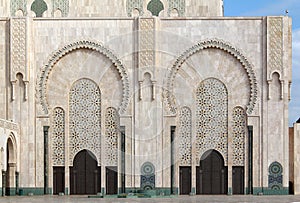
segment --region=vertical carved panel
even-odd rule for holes
[[[25,18],[20,18],[16,19],[12,18],[11,21],[11,81],[12,81],[16,80],[16,76],[18,73],[22,73],[24,77],[24,80],[27,80],[28,75],[27,75],[26,54],[27,53],[26,48],[27,45],[26,40],[26,29],[27,24]]]
[[[11,12],[11,16],[15,16],[16,12],[19,10],[21,10],[23,13],[25,17],[27,14],[27,10],[26,6],[27,2],[26,0],[11,0],[10,4]]]
[[[52,156],[53,166],[64,166],[65,164],[65,113],[63,109],[61,108],[55,108],[53,113],[53,117],[52,130],[53,128],[52,137]]]
[[[180,112],[179,119],[179,142],[179,154],[180,166],[191,166],[191,144],[192,126],[191,128],[192,122],[192,115],[191,110],[187,107],[183,107]]]
[[[105,118],[105,157],[106,165],[109,166],[117,166],[118,164],[118,145],[119,125],[119,117],[116,109],[112,108],[108,108],[106,111]]]
[[[233,166],[244,166],[245,162],[245,147],[246,119],[246,115],[244,110],[240,107],[236,107],[233,111],[233,138],[232,142],[233,158]]]
[[[98,159],[98,163],[101,163],[100,159],[101,151],[101,93],[99,87],[92,81],[88,79],[81,79],[75,83],[72,87],[70,91],[70,96],[69,100],[70,104],[69,112],[70,120],[70,144],[69,148],[70,154],[70,164],[73,165],[73,159],[78,152],[82,150],[86,149],[94,153]]]
[[[54,16],[54,12],[57,10],[60,10],[62,14],[62,17],[67,17],[69,13],[69,0],[52,0],[53,9],[52,14],[52,16]]]
[[[268,77],[270,77],[271,73],[275,71],[282,71],[283,61],[283,21],[282,17],[268,17]]]
[[[140,16],[143,16],[144,11],[143,10],[143,0],[127,0],[126,9],[127,9],[127,13],[128,17],[132,17],[132,13],[134,9],[135,9],[139,10],[140,14]]]
[[[178,12],[179,16],[185,16],[185,11],[186,5],[185,0],[168,0],[169,6],[168,12],[168,16],[170,16],[173,9],[176,9]]]
[[[228,95],[226,87],[223,83],[216,79],[211,78],[205,80],[201,82],[196,92],[196,113],[197,117],[196,126],[196,143],[196,151],[198,159],[197,162],[199,162],[201,157],[203,153],[209,150],[214,149],[220,152],[223,156],[225,160],[225,164],[227,164],[228,156],[228,118]]]
[[[150,19],[140,19],[139,23],[140,33],[140,40],[139,44],[140,48],[139,66],[140,68],[151,67],[154,65],[155,55],[154,49],[155,47],[155,38],[154,29],[155,23],[153,18],[148,18]]]

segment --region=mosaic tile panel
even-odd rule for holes
[[[282,165],[278,162],[273,162],[269,167],[269,179],[268,177],[269,188],[273,190],[282,190],[283,188],[283,179],[282,172],[283,174],[283,169]]]
[[[142,165],[141,170],[141,189],[144,190],[151,190],[155,189],[155,169],[154,165],[150,162],[146,162]]]

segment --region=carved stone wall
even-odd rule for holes
[[[69,117],[69,126],[70,130],[69,141],[70,165],[73,165],[73,160],[76,154],[80,151],[85,149],[89,150],[96,155],[99,164],[100,162],[101,155],[101,93],[99,87],[92,81],[88,79],[82,79],[74,83],[70,91],[69,106],[70,104]]]
[[[120,133],[119,130],[119,118],[118,113],[116,109],[110,107],[106,110],[105,119],[105,162],[106,166],[117,166],[118,164],[118,138]]]
[[[221,153],[225,161],[225,164],[227,164],[228,158],[228,95],[227,90],[225,86],[222,82],[218,80],[213,78],[209,78],[200,83],[196,91],[196,143],[196,147],[197,163],[200,163],[200,157],[207,151],[212,149],[216,150]]]
[[[232,146],[233,154],[233,166],[244,166],[245,164],[245,143],[246,123],[246,114],[242,107],[235,107],[233,111],[232,120],[233,120],[232,124],[233,134]]]
[[[179,133],[178,138],[179,148],[178,146],[179,155],[178,157],[180,166],[191,166],[192,158],[191,156],[192,146],[191,140],[192,136],[192,113],[189,107],[182,107],[179,116]]]
[[[64,166],[65,164],[65,113],[63,109],[61,108],[55,108],[53,112],[52,131],[52,158],[53,166]]]

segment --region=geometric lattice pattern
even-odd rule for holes
[[[26,9],[27,0],[11,0],[10,3],[11,12],[11,16],[15,16],[16,12],[19,10],[21,10],[23,13],[25,17],[27,14],[27,7]]]
[[[31,6],[31,10],[36,14],[36,17],[43,17],[43,13],[48,9],[47,5],[44,0],[35,0],[32,4]]]
[[[273,162],[269,167],[269,177],[268,181],[269,185],[269,188],[273,190],[282,190],[283,188],[283,179],[282,172],[283,174],[283,169],[282,165],[278,162]]]
[[[55,108],[53,112],[52,133],[52,158],[53,166],[64,166],[65,164],[65,113],[63,109],[61,108]]]
[[[192,144],[191,146],[192,124],[192,119],[191,110],[187,107],[183,107],[180,112],[179,119],[180,119],[179,128],[179,141],[178,139],[179,145],[179,150],[178,148],[179,154],[180,166],[191,166],[191,150]]]
[[[143,68],[148,67],[152,67],[154,64],[155,54],[154,50],[155,46],[155,37],[154,28],[155,24],[154,19],[140,19],[139,23],[140,29],[140,38],[139,36],[140,44],[139,42],[140,45],[139,50],[140,48],[139,57],[139,67]]]
[[[232,125],[233,131],[232,149],[233,151],[233,166],[244,166],[245,162],[245,147],[246,119],[246,115],[244,110],[240,107],[236,107],[233,111],[233,118],[232,116],[233,123],[233,127]]]
[[[139,12],[141,17],[142,16],[143,16],[144,11],[143,10],[143,0],[127,0],[126,9],[127,7],[127,13],[128,17],[132,17],[132,13],[133,9],[137,9]]]
[[[26,39],[27,31],[27,23],[25,18],[12,18],[10,22],[11,32],[11,36],[10,34],[11,40],[11,50],[12,60],[11,58],[12,79],[14,79],[16,74],[18,73],[22,73],[25,78],[23,79],[26,79],[27,75],[27,66],[26,53],[27,53],[26,49],[27,43]]]
[[[100,159],[101,151],[101,93],[99,87],[92,81],[88,79],[82,79],[74,83],[70,91],[70,98],[69,119],[70,135],[69,139],[70,165],[73,165],[73,160],[76,154],[80,151],[85,149],[90,151],[95,154],[98,160],[98,163],[101,163]]]
[[[119,125],[119,118],[117,110],[113,108],[109,108],[106,110],[105,121],[105,158],[106,166],[117,166],[118,164],[118,145]]]
[[[186,6],[185,0],[168,0],[169,5],[168,12],[168,16],[170,16],[173,9],[176,9],[178,12],[178,14],[180,17],[185,16],[185,12]]]
[[[283,62],[282,54],[283,46],[283,22],[282,17],[270,17],[269,20],[269,41],[269,56],[270,60],[268,60],[269,74],[273,72],[274,71],[278,71],[282,70]]]
[[[62,14],[62,17],[67,17],[69,13],[69,0],[52,0],[53,9],[52,14],[52,16],[54,16],[54,12],[57,10],[60,10]]]
[[[196,113],[197,117],[196,124],[196,153],[198,157],[197,162],[200,163],[200,157],[207,151],[212,149],[216,150],[222,154],[225,160],[225,164],[227,164],[228,156],[228,97],[227,90],[224,84],[220,81],[216,79],[210,78],[201,82],[196,92]]]
[[[159,0],[151,0],[148,5],[147,7],[147,11],[148,9],[152,14],[154,16],[158,16],[161,11],[164,10],[164,6],[162,2]]]

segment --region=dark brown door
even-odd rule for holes
[[[117,167],[106,167],[106,194],[111,195],[118,194],[118,176]]]
[[[65,168],[63,167],[53,167],[53,194],[55,194],[64,193],[65,183]]]
[[[96,158],[90,151],[84,150],[80,152],[76,155],[76,156],[73,163],[73,167],[70,167],[70,172],[71,194],[97,194],[101,189],[100,184],[101,186],[101,168],[99,167],[98,166]]]
[[[200,162],[200,167],[197,167],[197,172],[196,176],[197,180],[197,194],[227,194],[227,169],[224,165],[224,161],[222,155],[217,152],[218,151],[213,150],[204,154]]]
[[[244,194],[244,167],[234,166],[233,165],[232,172],[232,182],[233,190],[233,194]]]
[[[191,167],[182,167],[181,165],[180,170],[180,194],[183,195],[189,195],[191,191]]]

